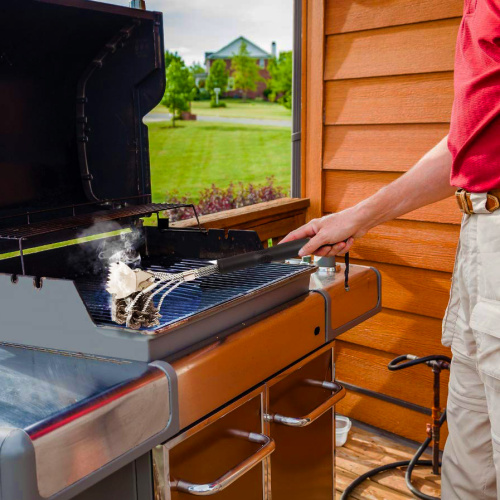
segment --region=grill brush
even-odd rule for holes
[[[270,248],[219,259],[213,264],[200,268],[178,273],[167,273],[142,270],[138,269],[134,270],[122,262],[111,264],[106,290],[112,295],[112,320],[119,324],[124,324],[128,327],[134,329],[155,327],[159,325],[161,317],[160,311],[165,298],[182,283],[219,273],[228,273],[259,264],[289,259],[297,256],[299,251],[309,240],[305,239],[300,239],[281,244]],[[157,295],[160,299],[155,307],[154,300]]]

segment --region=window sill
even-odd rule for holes
[[[270,201],[208,215],[200,216],[200,224],[205,228],[234,229],[245,229],[257,231],[262,242],[271,238],[276,239],[284,236],[297,227],[305,223],[306,219],[306,211],[310,204],[309,199],[283,198],[276,200]],[[197,227],[196,218],[192,218],[182,221],[172,223],[172,227],[179,228]]]

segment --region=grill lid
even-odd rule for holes
[[[162,99],[165,84],[161,14],[142,11],[82,0],[18,0],[0,5],[0,150],[0,217],[12,216],[12,224],[3,219],[1,226],[19,225],[19,215],[29,212],[45,211],[44,220],[51,220],[68,215],[67,205],[85,205],[85,212],[103,211],[103,201],[111,199],[129,199],[128,204],[139,205],[150,202],[149,152],[147,130],[141,119]]]

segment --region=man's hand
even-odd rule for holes
[[[349,251],[354,242],[354,239],[360,237],[366,232],[362,228],[361,220],[358,216],[356,208],[351,208],[341,212],[313,220],[287,235],[281,242],[285,242],[310,237],[310,241],[302,248],[299,254],[301,256],[313,254],[320,256],[328,256],[343,255]]]

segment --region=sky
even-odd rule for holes
[[[292,49],[293,0],[146,0],[147,9],[164,12],[164,20],[165,48],[171,51],[177,51],[190,66],[194,61],[204,63],[204,52],[218,50],[239,36],[244,36],[270,53],[272,41],[276,41],[278,52]],[[100,0],[107,3],[128,6],[128,0]]]

